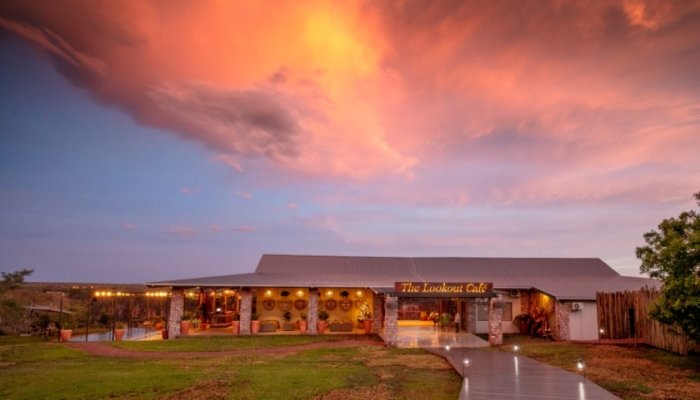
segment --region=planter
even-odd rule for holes
[[[191,321],[189,320],[184,320],[180,322],[180,329],[181,327],[180,333],[183,335],[188,335],[191,325]]]
[[[319,335],[320,334],[326,333],[325,332],[327,326],[327,322],[323,321],[318,321],[317,326]]]
[[[200,325],[200,330],[207,330],[208,328],[208,323],[204,322],[201,322]]]
[[[60,341],[64,341],[63,342],[67,341],[71,338],[72,334],[72,329],[61,329],[60,332]]]
[[[364,333],[366,334],[370,334],[371,330],[372,322],[371,320],[364,320],[363,323]]]
[[[251,332],[255,334],[259,332],[260,328],[260,321],[258,320],[253,320],[255,321],[251,321]]]
[[[162,338],[163,340],[167,340],[169,337],[169,333],[167,329],[162,329],[161,332]]]
[[[299,329],[301,333],[306,333],[308,328],[308,324],[306,320],[303,320],[299,321]]]
[[[125,333],[125,329],[115,329],[114,332],[114,337],[115,341],[121,341]]]
[[[232,324],[232,332],[234,335],[238,335],[240,332],[240,321],[233,321]]]

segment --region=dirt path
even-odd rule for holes
[[[382,342],[362,340],[344,340],[340,341],[321,342],[289,346],[266,348],[219,351],[183,352],[185,351],[142,351],[118,348],[102,342],[67,342],[63,344],[66,346],[94,356],[115,357],[145,359],[196,358],[230,356],[261,355],[270,355],[285,356],[295,354],[301,351],[313,349],[354,347],[360,345],[366,345],[385,346]]]

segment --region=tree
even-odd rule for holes
[[[22,269],[23,270],[8,273],[2,272],[2,279],[0,282],[0,334],[4,334],[8,330],[14,330],[22,319],[22,309],[19,303],[15,300],[11,298],[5,298],[7,293],[12,290],[18,289],[24,281],[24,278],[32,274],[34,270]]]
[[[19,288],[24,282],[24,278],[32,274],[34,270],[27,269],[23,269],[18,271],[12,272],[2,272],[2,281],[0,281],[0,296],[4,295],[7,292]]]
[[[651,316],[662,322],[670,324],[678,324],[692,340],[700,341],[700,213],[692,210],[683,212],[677,217],[663,220],[658,226],[658,231],[653,230],[644,234],[644,239],[647,245],[636,248],[636,255],[642,262],[640,268],[641,272],[648,273],[653,278],[659,278],[663,283],[661,294],[652,311]],[[700,192],[693,194],[700,207]]]

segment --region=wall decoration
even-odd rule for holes
[[[337,306],[337,301],[333,299],[330,299],[325,301],[325,308],[330,311],[334,310]]]
[[[302,299],[298,299],[294,301],[294,308],[299,311],[303,310],[306,308],[307,304],[306,300]]]
[[[353,305],[353,301],[347,298],[343,298],[345,299],[340,300],[339,305],[340,309],[345,312],[346,312],[352,309]]]
[[[284,298],[286,299],[280,300],[276,303],[278,307],[281,311],[286,312],[291,310],[292,306],[292,301],[288,299]]]
[[[267,299],[263,300],[263,306],[266,310],[270,311],[270,310],[274,309],[275,305],[275,301],[271,299]]]

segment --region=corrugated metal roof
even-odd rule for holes
[[[535,288],[562,300],[593,300],[597,291],[633,290],[645,286],[660,287],[660,282],[651,279],[621,276],[601,260],[596,258],[525,258],[383,257],[325,256],[293,255],[263,255],[254,273],[207,277],[149,283],[149,286],[210,287],[367,287],[382,291],[393,288],[395,281],[484,281],[493,282],[496,289],[524,289]]]

